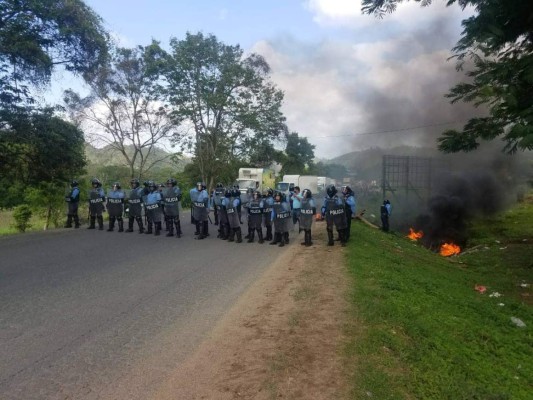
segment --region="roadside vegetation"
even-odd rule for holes
[[[346,254],[353,285],[351,292],[351,321],[347,327],[346,364],[352,382],[351,399],[529,399],[531,394],[533,370],[531,362],[533,351],[531,328],[533,322],[531,280],[533,245],[533,194],[529,194],[524,200],[505,212],[490,218],[473,221],[470,227],[468,247],[458,256],[443,257],[406,238],[399,232],[387,234],[363,224],[355,224]]]

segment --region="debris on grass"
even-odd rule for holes
[[[516,317],[511,317],[511,321],[518,327],[523,328],[521,327],[526,327],[526,324],[520,319]]]
[[[476,284],[474,288],[477,291],[482,294],[484,294],[485,293],[487,289],[486,287],[482,285],[478,285]]]
[[[498,292],[493,292],[488,296],[491,297],[500,297],[503,295]]]

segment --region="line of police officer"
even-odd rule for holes
[[[283,246],[289,242],[289,233],[292,209],[282,193],[268,189],[262,194],[258,191],[248,190],[244,204],[241,201],[241,193],[237,186],[226,188],[219,182],[210,196],[204,183],[198,182],[196,186],[190,190],[191,204],[191,221],[196,227],[195,238],[201,240],[209,236],[208,225],[210,207],[214,209],[215,223],[218,227],[218,238],[232,242],[242,243],[241,217],[241,205],[246,209],[248,233],[244,238],[253,243],[257,232],[258,242],[271,241],[269,244]],[[175,179],[167,179],[165,188],[150,181],[144,182],[144,188],[140,187],[139,179],[131,179],[131,189],[127,196],[117,181],[106,195],[99,180],[95,178],[91,181],[92,187],[89,193],[89,229],[96,229],[96,221],[99,230],[103,230],[103,212],[107,209],[109,216],[109,224],[108,231],[113,231],[117,222],[119,232],[132,232],[136,220],[140,233],[160,235],[162,228],[162,219],[165,218],[167,235],[181,237],[182,233],[179,215],[179,205],[182,195]],[[348,186],[340,197],[335,186],[331,185],[327,187],[321,213],[326,221],[328,237],[328,245],[333,245],[333,226],[337,230],[340,242],[343,247],[349,238],[350,223],[355,211],[355,200],[353,192]],[[301,245],[312,246],[311,229],[313,220],[316,213],[316,204],[309,189],[305,189],[298,198],[300,205],[298,220],[300,231],[304,231],[304,240]],[[72,189],[66,197],[68,204],[67,222],[65,227],[71,227],[74,219],[76,229],[80,226],[77,211],[79,193],[78,182],[73,181],[71,185]],[[123,213],[128,214],[128,229],[124,230]],[[142,220],[143,207],[145,211],[146,230]],[[263,236],[263,225],[266,229],[266,236]]]

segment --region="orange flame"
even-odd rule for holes
[[[407,236],[410,239],[414,241],[416,241],[424,236],[423,231],[416,232],[413,228],[409,228],[410,232]]]
[[[440,255],[445,256],[445,257],[454,255],[460,253],[461,249],[459,246],[452,243],[445,243],[441,246],[440,251]]]

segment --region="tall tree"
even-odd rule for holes
[[[103,64],[107,56],[107,48],[108,36],[101,24],[101,19],[81,0],[58,1],[54,0],[1,0],[0,5],[0,106],[3,111],[14,106],[26,105],[34,101],[29,91],[32,85],[43,85],[47,84],[54,69],[59,65],[76,74],[87,74],[95,71],[98,66]]]
[[[279,175],[294,174],[306,174],[306,169],[310,168],[313,169],[314,150],[315,146],[309,143],[306,137],[301,137],[295,132],[287,134],[287,141],[284,154],[281,159],[282,167]]]
[[[3,166],[0,170],[0,179],[8,179],[12,181],[20,181],[27,185],[36,185],[42,182],[58,181],[63,183],[82,172],[85,165],[84,152],[84,139],[83,132],[74,125],[54,115],[52,110],[48,109],[43,112],[22,115],[18,118],[11,118],[9,128],[3,130],[0,135],[0,162]]]
[[[168,154],[165,158],[157,157],[155,150],[164,140],[178,137],[178,131],[168,112],[158,98],[157,86],[160,66],[166,56],[155,41],[149,46],[130,49],[120,48],[115,50],[111,62],[99,70],[87,81],[92,91],[88,97],[82,98],[73,91],[66,91],[65,101],[73,119],[81,123],[90,141],[104,143],[121,154],[125,163],[130,171],[131,177],[141,177],[157,164],[172,156]]]
[[[470,151],[476,149],[482,140],[490,140],[501,138],[505,143],[504,151],[511,153],[521,150],[533,150],[533,67],[533,2],[529,0],[447,0],[447,6],[457,3],[463,8],[473,6],[476,14],[462,21],[463,30],[461,38],[453,50],[458,62],[458,68],[463,68],[466,60],[473,61],[473,69],[465,73],[470,79],[453,87],[448,95],[452,103],[460,101],[471,102],[477,106],[483,105],[488,108],[489,116],[469,119],[462,131],[448,130],[439,139],[439,149],[444,152]],[[405,0],[362,0],[363,12],[381,17],[388,12],[393,12],[398,4]],[[432,0],[415,0],[425,6],[430,4]]]
[[[186,137],[185,144],[194,155],[193,161],[197,164],[203,180],[212,188],[214,180],[218,178],[221,165],[231,164],[237,158],[247,158],[255,146],[278,137],[283,132],[284,118],[280,109],[284,94],[269,81],[270,67],[263,58],[255,53],[245,57],[240,47],[227,45],[220,42],[212,35],[195,34],[187,33],[185,40],[170,39],[171,55],[165,74],[167,84],[165,88],[175,117],[191,126],[191,134]]]

